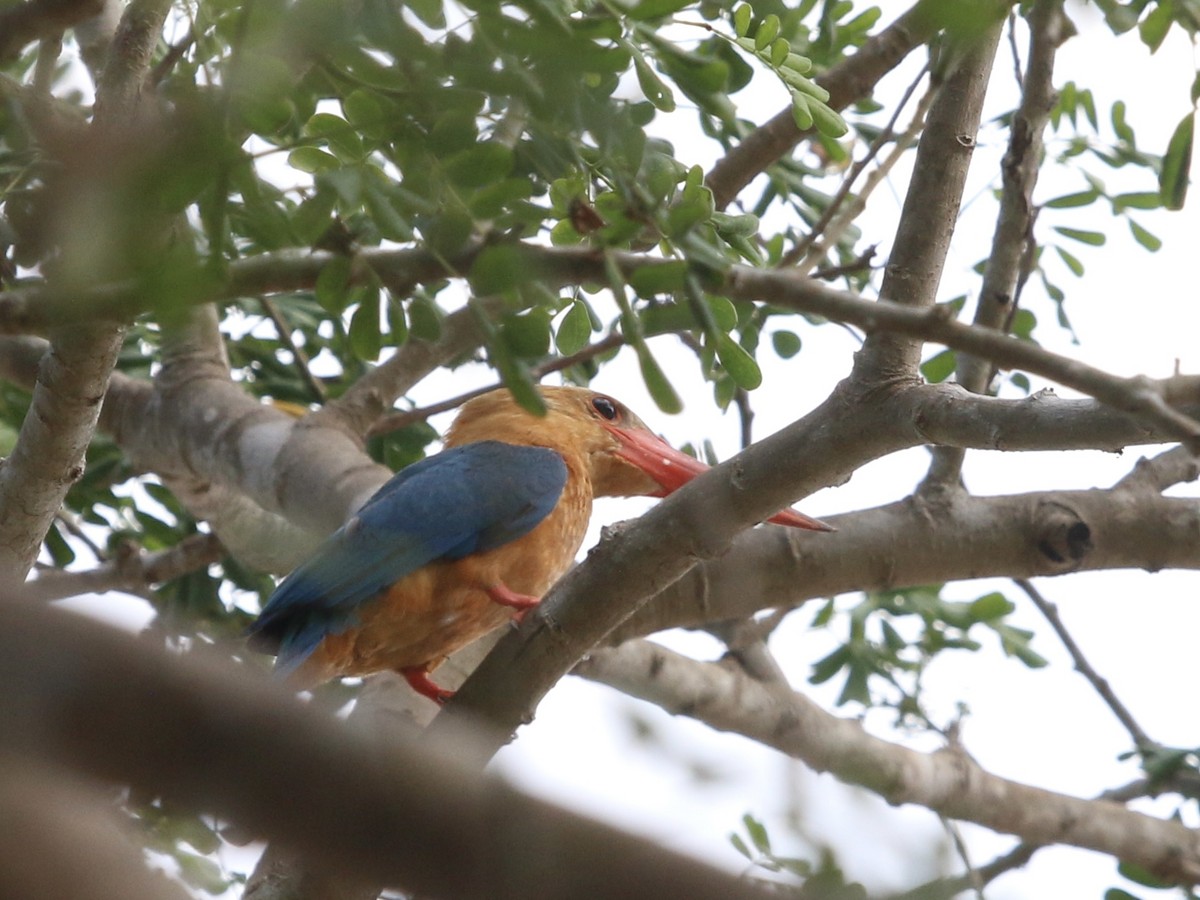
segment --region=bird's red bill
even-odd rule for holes
[[[650,432],[640,429],[627,429],[606,425],[607,429],[622,443],[617,455],[644,472],[662,487],[656,496],[667,496],[709,468],[705,463],[677,450]],[[772,523],[810,530],[827,532],[835,530],[832,526],[789,508],[768,519]]]

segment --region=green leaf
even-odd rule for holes
[[[343,118],[327,113],[317,113],[311,117],[304,127],[305,132],[314,137],[324,140],[335,154],[351,162],[357,162],[363,158],[365,151],[362,141],[354,127]]]
[[[331,169],[339,168],[341,164],[337,158],[326,151],[316,147],[300,147],[290,153],[288,159],[289,164],[295,169],[309,173],[315,173]]]
[[[1089,205],[1099,198],[1100,192],[1094,188],[1088,190],[1062,195],[1046,202],[1044,207],[1057,209],[1079,207]]]
[[[382,347],[382,340],[380,318],[380,306],[378,289],[368,287],[351,319],[349,330],[349,341],[355,356],[364,361],[373,361],[377,359]]]
[[[1125,116],[1126,106],[1123,101],[1117,101],[1112,105],[1110,116],[1112,125],[1115,133],[1121,140],[1133,145],[1135,144],[1135,136],[1131,127],[1127,124]]]
[[[752,236],[758,233],[760,226],[760,221],[758,216],[751,214],[733,215],[718,211],[715,211],[712,215],[711,219],[714,226],[722,236]]]
[[[737,326],[738,320],[737,307],[727,298],[722,296],[709,294],[705,297],[704,301],[714,322],[719,329],[725,332],[730,332]]]
[[[1103,246],[1106,242],[1106,235],[1101,232],[1071,228],[1063,226],[1055,226],[1054,230],[1060,234],[1073,240],[1092,246]]]
[[[317,300],[326,311],[334,315],[340,314],[349,304],[348,288],[351,271],[351,261],[348,257],[338,256],[330,260],[319,272],[315,284],[315,295]]]
[[[455,154],[443,162],[443,169],[447,177],[452,183],[461,188],[479,188],[500,180],[509,174],[514,164],[514,155],[511,148],[498,142],[490,141],[481,143],[470,149]]]
[[[418,339],[428,341],[435,341],[441,336],[441,312],[433,302],[426,296],[419,294],[413,298],[408,307],[408,317],[412,336]]]
[[[955,371],[957,360],[955,351],[947,349],[939,352],[921,364],[920,369],[921,373],[928,383],[934,384],[946,381]]]
[[[841,646],[823,658],[812,664],[812,672],[809,677],[809,683],[816,685],[826,682],[850,662],[850,653],[847,647]]]
[[[347,120],[358,132],[371,137],[381,137],[386,133],[387,115],[383,105],[377,97],[369,91],[359,89],[353,91],[341,100],[341,106]]]
[[[750,26],[752,22],[753,11],[749,4],[743,2],[733,11],[733,19],[735,34],[739,37],[745,37],[749,32]]]
[[[664,112],[672,112],[676,107],[674,96],[670,88],[652,69],[640,54],[634,58],[635,69],[639,85],[647,99],[658,109]]]
[[[57,523],[55,523],[47,530],[45,538],[45,547],[50,554],[53,564],[59,568],[64,567],[75,560],[77,555],[63,536]]]
[[[767,854],[771,853],[770,839],[765,826],[750,813],[745,813],[742,820],[748,834],[754,846],[760,853]]]
[[[1142,246],[1151,252],[1157,252],[1162,246],[1162,240],[1131,219],[1128,219],[1129,226],[1135,240]]]
[[[1023,308],[1017,311],[1012,320],[1011,327],[1012,333],[1017,337],[1027,340],[1032,340],[1032,335],[1037,323],[1036,315],[1031,311]],[[1053,287],[1047,283],[1047,287],[1048,291]]]
[[[836,703],[839,707],[848,702],[855,701],[865,706],[871,705],[869,686],[870,669],[865,665],[857,662],[852,662],[849,667],[847,677]]]
[[[1055,250],[1064,263],[1068,266],[1072,273],[1078,277],[1082,277],[1085,271],[1083,263],[1076,257],[1061,247],[1056,245]]]
[[[979,621],[985,621],[999,619],[1015,611],[1015,605],[1000,592],[992,592],[977,599],[970,604],[970,613],[973,618]]]
[[[516,356],[528,358],[540,358],[547,353],[550,341],[550,312],[544,308],[536,308],[525,313],[505,316],[501,330],[502,336]]]
[[[797,91],[793,91],[791,97],[791,106],[793,119],[799,130],[803,132],[813,128],[814,118],[807,96]]]
[[[652,398],[659,409],[668,414],[677,414],[683,410],[683,403],[645,344],[638,344],[637,351],[639,365],[643,379]]]
[[[747,859],[752,861],[754,857],[752,853],[741,836],[736,833],[731,833],[729,836],[730,843],[737,851]]]
[[[641,266],[630,273],[628,283],[640,297],[649,297],[658,294],[668,294],[682,289],[689,265],[683,260],[672,260]]]
[[[848,131],[848,126],[844,119],[834,110],[822,102],[811,102],[809,106],[816,128],[821,134],[834,139],[844,136]]]
[[[1194,126],[1194,109],[1179,122],[1170,140],[1166,153],[1163,158],[1159,180],[1161,197],[1165,207],[1172,210],[1182,209],[1186,198],[1189,180],[1191,159],[1193,154]]]
[[[230,885],[215,862],[205,857],[180,851],[173,854],[179,868],[181,878],[191,886],[213,895],[221,894],[228,890]]]
[[[1154,875],[1144,868],[1133,863],[1123,861],[1118,864],[1118,871],[1123,877],[1140,885],[1156,889],[1165,889],[1171,887],[1170,883]]]
[[[781,29],[781,23],[778,15],[773,13],[766,16],[754,36],[754,48],[756,52],[761,52],[778,37]]]
[[[1141,39],[1150,49],[1152,54],[1158,50],[1166,36],[1173,21],[1174,12],[1173,5],[1169,0],[1159,0],[1154,9],[1139,23],[1139,31]]]
[[[477,295],[497,294],[515,288],[529,277],[527,257],[516,247],[510,244],[497,244],[485,248],[474,261],[468,277],[472,288]]]
[[[303,202],[292,215],[292,228],[300,242],[307,245],[315,243],[328,229],[332,222],[332,215],[337,199],[335,192],[329,189],[319,189],[314,195]]]
[[[519,201],[531,198],[534,188],[527,177],[510,177],[481,188],[470,200],[470,210],[472,215],[480,219],[494,219],[517,205]]]
[[[411,242],[414,238],[414,233],[410,224],[399,211],[391,199],[372,177],[364,180],[364,203],[381,236],[386,239],[399,242]]]
[[[779,68],[785,64],[790,54],[790,46],[787,40],[779,38],[772,43],[770,51],[770,61],[772,66]]]
[[[400,346],[406,342],[409,334],[409,328],[403,305],[400,301],[389,292],[386,303],[386,314],[391,342],[393,346]]]
[[[586,346],[592,334],[592,328],[591,317],[586,305],[582,300],[576,299],[560,321],[555,336],[556,346],[560,353],[568,356],[578,352]]]
[[[717,354],[721,364],[739,386],[746,390],[754,390],[762,384],[762,373],[755,359],[736,341],[728,333],[722,333],[718,339]]]
[[[1144,192],[1134,192],[1119,194],[1111,198],[1115,212],[1122,212],[1129,208],[1148,210],[1159,209],[1162,205],[1162,198],[1159,192],[1148,191]]]
[[[801,337],[790,331],[780,330],[772,333],[772,344],[777,355],[783,359],[790,359],[800,352],[802,345]]]

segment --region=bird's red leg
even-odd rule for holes
[[[403,676],[414,691],[432,700],[437,704],[442,705],[454,696],[454,692],[440,687],[429,677],[429,672],[425,666],[413,666],[397,669],[398,673]]]

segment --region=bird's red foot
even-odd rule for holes
[[[526,611],[537,606],[540,602],[540,598],[514,592],[502,584],[485,587],[485,591],[492,600],[498,604],[522,611]]]
[[[455,692],[439,687],[429,676],[428,670],[422,666],[401,668],[397,670],[405,679],[414,691],[432,700],[439,705],[443,705],[447,701],[453,697]]]

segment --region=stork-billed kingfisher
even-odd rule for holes
[[[418,692],[440,703],[451,696],[428,676],[448,655],[532,607],[572,563],[585,535],[594,496],[667,496],[707,467],[669,446],[618,400],[578,387],[542,387],[547,413],[539,417],[522,408],[506,390],[493,390],[464,404],[445,438],[445,450],[401,470],[277,588],[250,629],[252,647],[277,654],[276,669],[302,688],[340,677],[395,669]],[[831,530],[827,524],[787,509],[769,521],[812,530]]]

